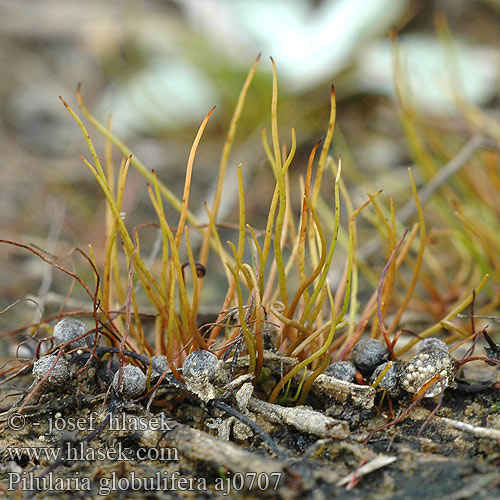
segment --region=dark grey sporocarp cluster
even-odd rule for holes
[[[417,347],[417,354],[405,361],[395,360],[378,383],[378,387],[386,390],[389,396],[396,398],[401,397],[405,392],[413,394],[419,392],[433,377],[440,376],[438,380],[428,389],[424,397],[432,397],[441,393],[443,389],[453,385],[457,369],[456,360],[448,353],[448,347],[442,340],[435,338],[421,340]],[[373,384],[387,367],[389,355],[386,345],[380,340],[369,338],[360,340],[353,348],[351,354],[351,361],[340,361],[332,363],[328,368],[325,373],[336,378],[354,383],[357,370],[368,380]]]

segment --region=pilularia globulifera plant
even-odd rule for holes
[[[452,322],[486,285],[487,275],[462,285],[459,303],[396,352],[397,342],[405,331],[398,328],[402,317],[411,307],[418,284],[423,279],[419,295],[434,292],[427,274],[435,267],[435,258],[424,255],[428,241],[422,206],[411,168],[409,177],[417,219],[398,242],[399,228],[393,199],[386,208],[376,192],[356,208],[342,179],[342,162],[330,156],[336,114],[335,91],[331,89],[329,122],[324,139],[313,146],[298,185],[302,203],[296,212],[290,204],[292,186],[289,173],[298,145],[293,127],[288,144],[280,139],[277,114],[278,90],[276,67],[272,60],[271,143],[266,130],[262,131],[263,149],[275,183],[264,230],[256,230],[247,219],[245,191],[241,164],[236,166],[239,201],[236,241],[221,242],[218,213],[233,144],[246,99],[258,62],[257,58],[243,85],[222,152],[213,204],[205,203],[206,221],[199,220],[190,209],[190,189],[194,178],[196,152],[214,109],[210,110],[200,125],[189,154],[182,197],[178,198],[154,171],[150,171],[112,132],[110,121],[106,127],[87,110],[79,86],[76,97],[83,115],[106,139],[106,162],[102,164],[90,135],[81,118],[65,100],[61,100],[82,131],[92,159],[81,158],[100,187],[107,204],[105,260],[100,269],[91,250],[86,257],[95,279],[93,287],[31,246],[7,242],[29,250],[77,280],[90,298],[93,327],[71,317],[60,319],[53,329],[53,347],[40,357],[40,349],[47,339],[37,341],[35,359],[3,370],[4,380],[10,380],[31,366],[36,385],[24,398],[20,412],[35,393],[66,385],[94,367],[104,390],[110,392],[113,401],[134,399],[154,402],[160,388],[167,386],[201,399],[202,403],[235,416],[259,434],[277,454],[274,442],[250,419],[227,403],[239,389],[243,408],[252,404],[248,383],[252,382],[260,398],[290,406],[304,404],[320,375],[341,380],[349,386],[354,382],[370,385],[396,399],[410,393],[416,402],[425,396],[441,395],[454,382],[459,364],[450,354],[441,340],[427,338],[444,328],[451,332],[443,339],[449,344],[459,339],[469,341],[479,336]],[[129,228],[122,215],[122,203],[130,165],[147,179],[147,192],[157,218],[156,226],[161,236],[161,251],[150,265],[141,250],[141,227]],[[377,274],[357,253],[357,218],[371,208],[370,219],[383,235],[385,267]],[[204,283],[218,267],[213,262],[217,259],[227,282],[226,293],[214,322],[198,325],[198,316]],[[362,309],[358,296],[361,278],[374,287]],[[164,203],[169,204],[180,213],[175,225],[168,221]],[[121,154],[121,165],[116,173],[110,152],[114,146]],[[149,306],[148,317],[154,317],[154,327],[149,332],[142,309],[144,302]],[[420,339],[419,352],[405,361],[401,357]],[[202,239],[196,256],[191,242],[194,231]],[[341,223],[341,197],[344,201],[346,228]],[[267,363],[278,358],[280,369],[270,369]],[[408,130],[414,126],[410,112],[406,117]],[[419,143],[413,145],[422,156]]]

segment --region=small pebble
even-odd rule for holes
[[[146,377],[139,367],[132,365],[127,365],[123,367],[122,384],[121,389],[119,386],[119,370],[115,373],[112,384],[115,391],[125,399],[132,399],[137,397],[144,393],[146,389]]]
[[[355,381],[355,377],[357,370],[355,366],[352,362],[348,361],[336,361],[331,363],[324,373],[337,379],[351,383]]]
[[[401,374],[401,362],[397,361],[392,361],[392,365],[379,383],[377,387],[385,389],[390,397],[395,399],[400,397],[403,392],[400,382]],[[373,373],[370,381],[373,385],[381,373],[387,366],[388,362],[378,366]]]
[[[445,352],[449,352],[449,348],[446,343],[440,339],[431,337],[422,340],[418,343],[417,348],[417,353],[427,352],[431,351],[440,350]]]
[[[377,339],[367,338],[359,341],[353,348],[351,352],[351,358],[354,364],[361,373],[366,377],[370,377],[373,373],[376,367],[388,360],[389,354],[385,343]]]
[[[66,384],[71,380],[72,374],[71,369],[67,361],[62,356],[52,368],[57,357],[58,356],[50,354],[52,355],[47,355],[40,358],[34,363],[32,372],[37,383],[39,381],[51,370],[44,384],[45,388],[56,387],[60,387]]]
[[[53,334],[54,340],[56,345],[63,344],[86,333],[89,329],[86,324],[79,320],[72,318],[65,318],[58,322],[54,327]],[[88,347],[92,345],[94,337],[94,334],[89,334],[88,336],[73,342],[70,345],[71,348],[80,347]]]
[[[453,383],[456,372],[456,360],[447,352],[439,349],[433,351],[421,352],[412,357],[403,364],[401,372],[401,385],[404,390],[410,393],[417,393],[430,379],[439,374],[442,378],[445,389]],[[425,397],[433,397],[441,393],[441,382],[438,381],[428,389]]]
[[[221,368],[221,364],[216,355],[206,350],[197,350],[188,355],[183,363],[182,372],[184,378],[187,379],[192,378],[205,379],[209,381],[214,380],[217,376]]]

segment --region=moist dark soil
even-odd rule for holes
[[[373,408],[358,407],[348,399],[342,402],[311,396],[307,403],[325,415],[348,422],[350,432],[347,438],[326,438],[298,431],[290,426],[268,422],[262,416],[242,411],[265,430],[277,445],[280,455],[276,458],[261,438],[233,417],[190,394],[170,386],[160,387],[148,408],[148,400],[120,401],[106,387],[105,380],[95,367],[90,367],[70,385],[54,391],[45,390],[29,400],[20,417],[18,409],[24,397],[21,390],[3,390],[2,411],[0,482],[1,498],[23,499],[166,498],[198,498],[363,499],[431,499],[448,500],[500,498],[500,442],[492,438],[481,438],[451,427],[443,417],[482,427],[500,429],[500,411],[498,383],[477,392],[447,388],[437,412],[417,437],[421,427],[439,402],[439,396],[422,400],[403,421],[378,432],[364,445],[364,441],[370,431],[392,420],[412,403],[408,397],[392,403],[392,415],[387,399],[381,402],[378,393]],[[361,466],[378,458],[384,464],[363,476]],[[15,380],[16,387],[29,387],[32,380],[29,372]],[[339,483],[357,469],[359,477]],[[46,454],[48,449],[57,450],[58,458]],[[237,409],[235,400],[226,399],[226,403]],[[111,410],[108,425],[102,423]],[[37,457],[33,455],[33,449],[42,453]]]

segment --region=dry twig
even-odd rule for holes
[[[493,439],[498,440],[500,439],[500,429],[495,429],[475,426],[459,421],[443,417],[439,420],[456,429],[473,435],[477,437]]]

